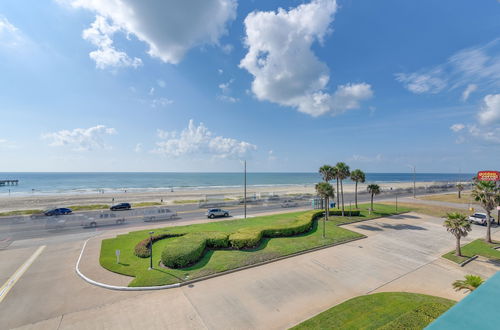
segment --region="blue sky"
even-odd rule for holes
[[[241,169],[241,159],[247,159],[250,171],[316,171],[321,164],[342,161],[368,172],[410,172],[409,165],[415,165],[420,172],[473,172],[484,169],[498,169],[500,160],[500,3],[494,0],[476,1],[359,1],[349,0],[281,1],[259,0],[152,1],[34,0],[30,1],[4,0],[0,4],[0,171],[236,171]]]

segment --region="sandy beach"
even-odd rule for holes
[[[151,192],[135,192],[83,194],[62,194],[40,195],[35,194],[30,196],[4,196],[0,197],[0,212],[31,209],[43,209],[55,207],[61,207],[77,205],[110,204],[121,202],[162,202],[166,205],[174,205],[176,201],[205,200],[206,197],[217,196],[217,198],[236,199],[243,197],[243,187],[236,187],[234,188],[224,188],[190,189],[171,191],[170,190]],[[289,185],[285,186],[251,186],[247,187],[247,196],[251,197],[255,195],[263,197],[273,194],[283,196],[301,194],[315,194],[314,185]],[[413,188],[413,182],[400,182],[398,183],[379,183],[382,190],[401,189]],[[416,182],[417,187],[427,187],[435,185],[442,185],[442,182]],[[354,192],[355,184],[344,184],[344,193],[350,193]],[[368,183],[358,185],[358,191],[366,191],[366,187]],[[336,183],[333,182],[334,186],[336,190]]]

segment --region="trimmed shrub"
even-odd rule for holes
[[[381,330],[391,330],[398,329],[396,330],[417,329],[423,329],[448,309],[448,307],[443,304],[437,303],[431,303],[427,304],[424,304],[408,312],[401,315],[401,316],[379,328]]]
[[[227,233],[217,232],[205,232],[206,238],[206,246],[210,248],[227,248],[230,246],[229,241],[228,235]]]
[[[350,210],[345,210],[344,213],[345,216],[360,216],[360,210],[356,210],[348,211]],[[342,211],[338,210],[330,210],[329,213],[330,216],[342,216]]]
[[[200,234],[192,234],[180,237],[170,243],[163,251],[161,255],[161,260],[164,265],[171,268],[183,268],[195,263],[201,258],[205,250],[207,238]]]
[[[147,237],[136,245],[134,249],[134,253],[137,257],[144,258],[150,257],[150,244],[151,238]],[[166,238],[182,236],[184,234],[172,234],[164,233],[166,234],[162,234],[154,235],[152,236],[152,240],[153,244],[157,241]]]
[[[236,249],[251,248],[257,246],[262,238],[263,230],[259,229],[243,229],[234,233],[229,236],[229,242],[232,247]]]

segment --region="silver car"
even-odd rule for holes
[[[482,225],[487,225],[487,215],[484,213],[475,213],[468,217],[469,222],[472,223]],[[494,222],[494,218],[490,218],[490,222],[492,223]]]
[[[229,211],[217,208],[211,208],[213,209],[209,209],[206,214],[207,217],[212,219],[216,217],[228,217],[229,215]]]

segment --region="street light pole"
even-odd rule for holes
[[[152,235],[155,233],[152,231],[149,232],[150,236],[150,265],[149,270],[152,270],[153,268],[153,244]]]
[[[416,197],[416,166],[413,166],[413,193],[415,199]]]
[[[247,181],[246,164],[246,159],[244,162],[244,217],[246,220],[247,216]]]

